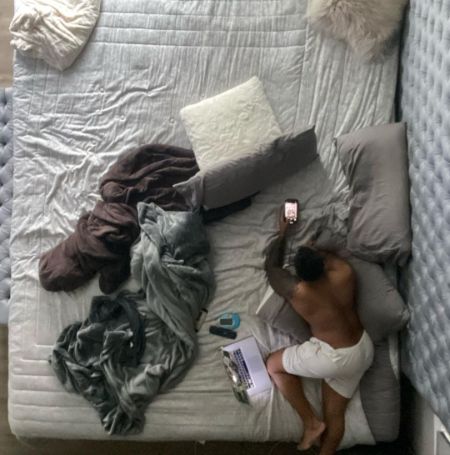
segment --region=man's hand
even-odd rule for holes
[[[287,230],[289,226],[289,222],[286,219],[284,215],[284,204],[281,209],[281,211],[279,221],[279,233],[281,237],[284,237],[286,234]]]

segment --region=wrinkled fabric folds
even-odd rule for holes
[[[140,242],[133,248],[132,263],[132,272],[145,291],[134,295],[124,290],[115,300],[106,296],[94,298],[89,318],[82,323],[76,323],[66,328],[61,334],[52,353],[51,364],[58,378],[67,390],[79,393],[91,403],[100,415],[103,427],[109,434],[134,434],[142,431],[145,421],[145,410],[158,392],[166,391],[180,382],[195,359],[197,352],[197,341],[195,323],[202,309],[208,305],[213,293],[213,274],[208,262],[209,243],[199,214],[188,212],[166,212],[155,205],[140,203],[138,207],[141,230]]]
[[[11,23],[10,30],[12,37],[11,45],[25,56],[42,59],[51,66],[59,70],[63,70],[70,67],[84,47],[90,36],[99,16],[100,8],[100,0],[21,0],[20,6]]]
[[[210,300],[213,287],[213,273],[208,262],[209,245],[201,217],[197,212],[166,212],[154,204],[139,203],[138,214],[141,230],[140,241],[133,249],[131,264],[131,271],[134,278],[139,281],[146,295],[147,303],[157,317],[164,321],[166,325],[155,336],[170,339],[176,361],[173,365],[175,371],[182,371],[193,359],[197,350],[197,342],[195,330],[195,322],[201,310]],[[171,382],[178,377],[178,373],[173,375]]]
[[[139,202],[153,202],[165,210],[188,210],[184,198],[171,186],[192,177],[199,169],[193,152],[187,149],[163,144],[151,144],[142,146],[123,155],[108,171],[103,177],[100,184],[100,193],[103,199],[108,202],[122,202],[134,206]]]
[[[109,293],[117,289],[117,283],[122,283],[130,274],[130,261],[129,248],[139,235],[139,229],[136,218],[136,209],[127,205],[119,203],[106,203],[100,200],[92,211],[82,216],[78,222],[74,233],[54,248],[43,255],[39,265],[39,276],[42,286],[48,291],[71,291],[84,284],[99,271],[100,277],[99,282],[102,292]]]
[[[39,275],[42,286],[48,291],[71,291],[86,283],[98,272],[100,273],[99,283],[101,291],[107,294],[114,292],[130,275],[130,257],[129,250],[139,233],[136,205],[140,201],[155,202],[166,210],[188,210],[183,197],[171,186],[175,183],[188,179],[199,170],[192,151],[169,145],[153,144],[143,146],[125,153],[113,164],[100,182],[100,192],[104,201],[98,202],[93,211],[82,216],[78,223],[74,234],[51,250],[42,255],[39,264]]]
[[[68,391],[79,393],[90,402],[99,414],[105,430],[112,434],[130,431],[142,427],[144,421],[143,410],[128,392],[132,379],[129,372],[141,369],[139,363],[145,348],[144,318],[137,310],[136,299],[143,299],[143,294],[124,291],[115,299],[105,296],[94,297],[89,317],[83,322],[74,323],[63,330],[56,343],[50,359],[51,365],[57,377]]]

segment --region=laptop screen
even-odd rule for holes
[[[239,367],[234,358],[233,353],[228,351],[222,350],[223,358],[223,363],[227,374],[230,379],[232,385],[232,389],[235,396],[237,400],[245,404],[249,404],[249,398],[247,392],[248,386],[246,382],[241,379],[242,378],[239,371]]]

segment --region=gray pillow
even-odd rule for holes
[[[375,344],[374,360],[371,366],[363,376],[360,383],[360,391],[361,401],[371,432],[376,442],[389,442],[397,439],[399,431],[401,405],[400,394],[400,382],[394,369],[390,356],[390,339],[386,339]]]
[[[377,264],[364,261],[353,256],[349,256],[345,259],[351,264],[355,272],[357,280],[357,310],[363,326],[373,341],[378,342],[392,333],[398,332],[408,322],[409,316],[407,308],[398,292],[390,282],[381,267]],[[296,338],[299,342],[303,342],[310,337],[309,327],[301,317],[292,309],[291,305],[275,294],[270,287],[257,310],[256,314],[272,326]]]
[[[400,265],[405,265],[411,251],[411,239],[406,128],[403,122],[365,128],[355,132],[338,137],[336,143],[337,151],[350,187],[350,208],[347,247],[351,253],[365,260],[377,262],[395,261]]]
[[[201,206],[207,209],[212,209],[225,206],[250,196],[278,181],[288,177],[307,165],[317,158],[317,140],[313,127],[295,136],[283,136],[262,147],[256,152],[244,155],[227,160],[223,160],[200,171],[187,181],[173,185],[195,209]]]

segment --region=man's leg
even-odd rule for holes
[[[282,356],[284,349],[271,353],[267,360],[267,368],[270,375],[275,384],[280,391],[297,412],[303,422],[303,437],[298,447],[299,449],[304,450],[309,449],[325,430],[325,424],[315,414],[310,404],[307,400],[304,393],[302,381],[300,377],[287,373],[284,369],[282,362]]]
[[[343,437],[345,428],[345,413],[347,405],[350,400],[340,395],[335,391],[324,381],[322,383],[322,404],[326,428],[322,438],[320,451],[319,455],[334,455]]]

